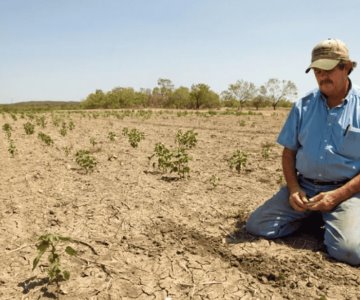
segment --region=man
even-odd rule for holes
[[[283,172],[287,185],[281,188],[279,192],[252,213],[247,222],[246,227],[249,233],[271,239],[289,235],[299,228],[302,220],[313,214],[321,214],[325,227],[324,243],[330,256],[338,260],[353,265],[360,265],[360,89],[353,86],[348,76],[356,66],[356,62],[350,60],[348,48],[342,41],[335,39],[329,39],[319,43],[313,48],[311,63],[306,72],[313,70],[319,88],[313,91],[295,103],[277,140],[283,147],[282,162]]]

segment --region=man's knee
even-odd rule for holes
[[[336,245],[327,245],[327,250],[330,256],[339,261],[341,261],[347,263],[351,265],[360,265],[360,244],[358,240],[355,241],[350,239],[346,239],[348,240],[344,240],[338,241],[337,240]]]
[[[272,239],[277,237],[278,235],[276,230],[272,223],[274,222],[266,222],[259,209],[253,212],[248,219],[246,223],[246,231],[251,234],[258,236],[264,237],[268,239]]]

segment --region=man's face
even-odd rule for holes
[[[346,66],[341,67],[338,65],[333,69],[328,71],[315,68],[313,69],[320,91],[328,97],[336,96],[342,93],[346,92],[346,87],[347,81],[349,68]]]

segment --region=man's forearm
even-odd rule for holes
[[[295,162],[296,160],[296,151],[291,150],[287,148],[284,148],[282,156],[282,166],[284,175],[288,188],[291,194],[292,193],[298,191],[300,188],[297,177]]]
[[[336,190],[336,195],[339,200],[339,203],[348,199],[354,195],[355,194],[360,192],[360,174],[359,174],[354,177],[348,182],[344,185]]]

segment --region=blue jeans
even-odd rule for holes
[[[338,205],[332,212],[321,212],[325,228],[324,243],[330,256],[340,261],[353,265],[360,265],[360,192],[352,197]],[[247,221],[246,228],[249,233],[271,239],[287,236],[297,230],[301,225],[302,220],[314,213],[309,211],[301,212],[296,211],[289,205],[289,193],[287,187],[282,187],[277,194],[276,194],[253,212]],[[306,193],[309,198],[319,193],[335,189],[340,186],[321,186],[313,184],[303,179],[299,179],[301,187]]]

